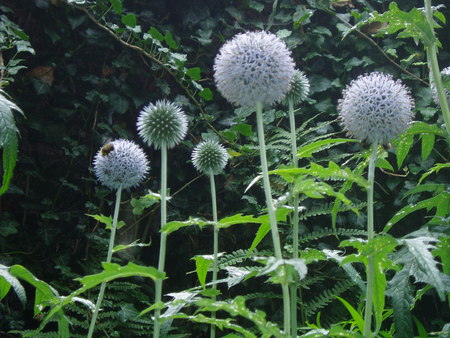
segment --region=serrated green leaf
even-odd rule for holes
[[[300,158],[310,157],[314,154],[313,153],[328,149],[336,145],[337,145],[348,142],[359,142],[358,140],[352,139],[348,139],[341,138],[337,139],[326,139],[313,142],[304,146],[299,149],[298,148],[297,156]]]
[[[116,13],[117,14],[121,14],[123,9],[122,2],[122,0],[109,0],[113,7],[113,8]]]
[[[397,161],[397,165],[399,169],[401,168],[404,160],[409,152],[410,149],[413,143],[413,135],[409,134],[406,134],[398,140],[399,141],[395,144],[396,148]]]
[[[137,242],[140,240],[137,240],[129,244],[123,245],[118,245],[113,248],[113,253],[135,247],[147,247],[151,245],[151,241],[150,243],[141,243]]]
[[[5,266],[0,264],[0,300],[2,300],[8,293],[11,287],[13,288],[23,307],[25,307],[27,299],[25,289],[21,284],[18,279],[9,272],[9,268]]]
[[[198,218],[189,218],[189,220],[185,221],[172,221],[167,223],[161,228],[160,232],[164,232],[168,234],[169,234],[182,228],[195,225],[200,227],[201,229],[205,226],[209,226],[215,224],[211,221],[206,221],[202,219]]]
[[[256,218],[253,216],[249,215],[235,214],[235,215],[223,218],[218,221],[218,227],[221,228],[227,228],[233,225],[240,224],[254,223],[259,224],[263,222],[260,218]]]
[[[392,217],[387,223],[382,232],[386,233],[397,223],[405,217],[410,214],[416,211],[421,209],[425,209],[429,211],[434,208],[436,208],[435,216],[444,216],[448,214],[450,207],[450,193],[443,192],[435,196],[425,200],[422,200],[415,204],[405,206]]]
[[[425,173],[423,174],[419,180],[418,184],[421,184],[422,181],[430,175],[434,173],[438,173],[441,169],[450,168],[450,163],[437,163],[436,165],[431,168]]]
[[[121,20],[122,23],[127,26],[131,28],[135,28],[136,26],[137,20],[135,15],[131,13],[124,15],[122,15]]]
[[[191,259],[195,260],[196,266],[196,272],[200,283],[203,287],[206,283],[206,277],[209,269],[213,261],[202,256],[196,256]]]
[[[201,79],[201,69],[198,67],[193,67],[195,68],[190,68],[186,71],[186,75],[188,75],[193,81],[197,81]]]
[[[436,135],[427,133],[421,135],[422,142],[421,151],[421,155],[422,161],[425,161],[431,153],[434,147],[435,140],[435,136]]]

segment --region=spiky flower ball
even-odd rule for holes
[[[272,33],[260,31],[258,32],[249,32],[237,34],[234,38],[224,44],[215,59],[214,70],[214,75],[217,87],[223,96],[231,103],[244,107],[254,107],[257,101],[269,106],[283,98],[289,89],[292,81],[294,70],[294,63],[290,52],[285,43]]]
[[[293,104],[295,105],[305,100],[309,96],[310,85],[309,81],[304,72],[296,69],[291,83],[291,87],[286,96],[284,100],[284,104],[288,104],[289,100],[292,100]]]
[[[445,68],[441,71],[441,74],[442,80],[446,80],[446,79],[450,78],[450,66]],[[439,106],[439,100],[436,88],[434,84],[434,82],[432,86],[433,97],[435,104]],[[446,88],[444,88],[447,101],[449,106],[450,106],[450,90],[449,90]]]
[[[344,127],[350,135],[362,141],[366,141],[370,143],[386,144],[405,130],[406,130],[412,119],[412,111],[414,103],[407,88],[398,80],[394,81],[391,75],[376,72],[359,77],[351,82],[343,91],[343,98],[339,100],[338,109],[340,118]]]
[[[197,170],[204,173],[209,174],[217,174],[221,172],[226,165],[228,160],[228,154],[224,147],[215,141],[208,140],[200,143],[194,149],[191,157],[194,165]]]
[[[131,141],[119,139],[106,144],[99,150],[94,159],[94,172],[100,182],[109,188],[115,190],[119,188],[125,189],[136,186],[142,182],[146,175],[149,169],[149,165],[146,156],[141,148]]]
[[[188,122],[184,113],[177,105],[166,100],[160,100],[153,104],[151,103],[142,110],[138,118],[137,127],[139,134],[148,145],[153,145],[157,150],[164,146],[168,148],[172,148],[182,141],[186,134]]]

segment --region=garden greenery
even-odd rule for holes
[[[446,1],[337,1],[321,0],[179,1],[85,0],[5,0],[0,3],[0,146],[3,150],[0,227],[0,335],[31,337],[125,337],[152,336],[235,337],[447,337],[450,331],[450,258],[449,254],[450,196],[449,28]]]

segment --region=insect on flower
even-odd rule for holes
[[[107,143],[101,148],[100,152],[102,156],[108,156],[113,150],[114,152],[114,148],[113,144],[109,143]]]

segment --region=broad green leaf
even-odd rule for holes
[[[269,223],[262,223],[258,229],[257,233],[256,233],[255,237],[252,242],[250,247],[248,250],[247,256],[249,256],[251,253],[257,246],[265,237],[270,231],[271,228]]]
[[[414,135],[426,133],[431,133],[441,137],[448,138],[449,137],[446,131],[438,126],[425,123],[426,122],[415,122],[406,130],[405,134],[408,135]]]
[[[110,230],[112,229],[112,221],[113,221],[111,216],[97,215],[85,214],[88,216],[93,218],[99,222],[103,224],[105,224],[105,229]],[[126,225],[125,222],[119,220],[116,226],[117,229],[120,229]]]
[[[151,245],[151,241],[150,243],[141,243],[137,242],[140,240],[137,240],[129,244],[123,245],[116,245],[113,249],[113,253],[135,247],[147,247]]]
[[[149,191],[149,193],[139,198],[140,199],[132,198],[132,199],[130,203],[133,208],[132,213],[135,215],[140,215],[143,213],[144,209],[148,208],[157,203],[159,203],[160,199],[160,195],[156,193]]]
[[[435,196],[425,200],[422,200],[415,204],[405,206],[392,217],[387,223],[382,232],[386,233],[397,223],[402,219],[408,215],[416,211],[421,209],[425,209],[429,211],[434,208],[436,208],[435,216],[440,216],[444,217],[448,214],[450,206],[450,193],[443,192]]]
[[[337,296],[336,297],[337,299],[341,301],[341,302],[346,308],[348,310],[357,326],[360,331],[360,332],[364,332],[364,321],[360,313],[349,303],[345,300]]]
[[[252,126],[248,124],[242,123],[240,124],[234,125],[232,128],[237,132],[240,134],[248,137],[252,135]]]
[[[165,34],[164,39],[165,41],[170,48],[174,50],[177,50],[179,47],[177,43],[174,39],[171,33],[169,31]],[[195,80],[194,78],[193,80]]]
[[[131,13],[125,15],[122,15],[121,19],[121,22],[125,25],[131,28],[135,28],[136,26],[137,20],[135,15]]]
[[[113,8],[116,13],[117,14],[121,14],[123,9],[122,2],[122,0],[109,0],[113,7]]]
[[[186,72],[186,73],[192,80],[197,81],[201,79],[201,69],[199,67],[195,67],[193,68],[189,68]]]
[[[208,257],[206,258],[203,256],[196,256],[191,259],[195,260],[196,266],[196,272],[200,283],[203,287],[206,283],[206,279],[207,273],[212,263],[212,257]]]
[[[182,228],[190,226],[196,225],[202,228],[205,226],[209,226],[215,224],[211,221],[206,221],[202,219],[198,218],[189,218],[189,220],[185,221],[172,221],[167,223],[161,228],[160,232],[164,232],[168,234],[169,234]]]
[[[410,149],[413,143],[413,135],[409,134],[407,134],[399,138],[398,142],[395,144],[396,148],[397,160],[397,165],[399,169],[401,168],[404,160],[409,152]]]
[[[434,148],[435,136],[434,134],[433,134],[426,133],[421,135],[422,143],[421,151],[421,155],[422,161],[425,161],[428,157],[433,149]]]
[[[313,142],[302,147],[298,150],[297,155],[299,158],[310,157],[314,154],[313,153],[321,151],[343,143],[352,142],[359,142],[358,140],[352,139],[348,139],[340,138],[338,139],[326,139]]]

